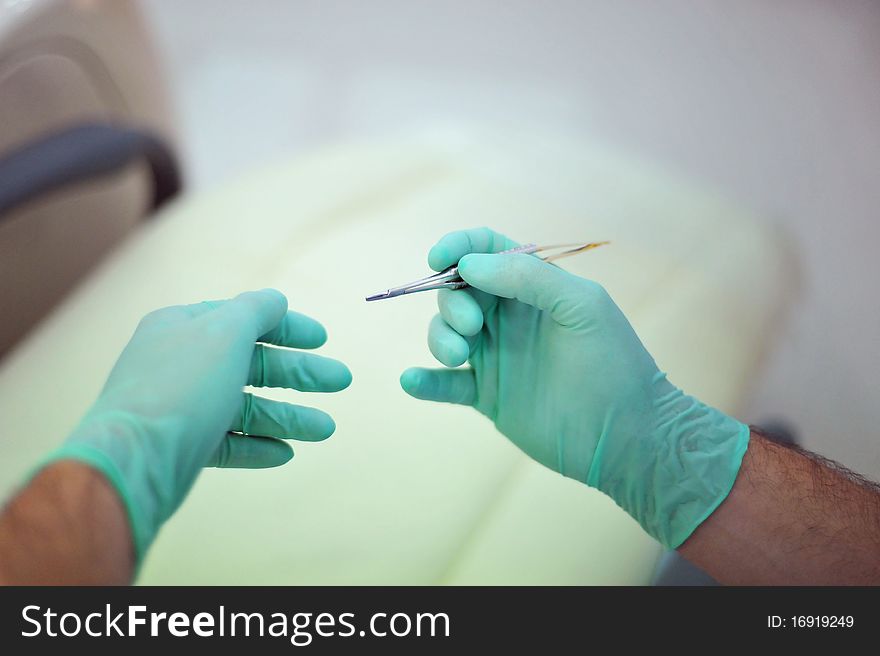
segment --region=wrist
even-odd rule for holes
[[[48,455],[41,464],[40,468],[61,460],[73,460],[86,464],[101,473],[115,490],[125,509],[131,531],[136,554],[136,563],[140,563],[161,525],[170,513],[163,510],[162,500],[166,495],[162,494],[160,485],[161,473],[150,467],[147,461],[142,439],[136,433],[126,413],[115,411],[88,414],[60,447]]]
[[[653,402],[642,409],[621,413],[621,422],[607,422],[614,430],[600,439],[587,482],[610,496],[650,534],[668,548],[676,548],[723,502],[733,486],[749,441],[749,427],[673,387],[660,373],[653,383],[657,393]],[[616,430],[622,423],[626,429]]]
[[[10,502],[0,517],[0,577],[7,584],[119,584],[131,582],[135,561],[132,536],[120,497],[103,472],[85,463],[69,459],[60,459],[45,464]]]
[[[32,480],[43,471],[62,462],[76,462],[89,468],[102,476],[122,504],[134,548],[136,564],[140,563],[148,545],[152,542],[154,531],[149,530],[141,508],[136,504],[132,493],[131,474],[123,470],[112,457],[99,448],[84,442],[68,441],[43,459],[28,478]]]

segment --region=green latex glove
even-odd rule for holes
[[[352,375],[343,363],[290,348],[316,349],[326,341],[326,332],[317,321],[287,310],[287,300],[280,292],[269,289],[245,293],[231,300],[165,308],[145,316],[114,367],[98,399],[63,445],[42,464],[68,458],[83,461],[100,470],[119,492],[129,514],[138,563],[165,520],[177,509],[203,467],[265,468],[285,464],[294,454],[287,443],[276,438],[316,441],[329,437],[336,429],[332,418],[321,410],[269,400],[243,392],[243,386],[290,388],[306,392],[336,392],[349,386]],[[263,437],[233,435],[226,431],[236,431]]]
[[[496,427],[527,454],[544,465],[605,492],[665,546],[677,548],[722,501],[732,487],[748,443],[748,427],[689,396],[669,382],[640,341],[627,320],[602,287],[529,255],[489,255],[519,245],[485,228],[448,234],[429,251],[429,266],[438,271],[458,262],[460,276],[472,286],[464,290],[442,290],[438,296],[440,312],[431,322],[428,341],[432,354],[448,368],[470,363],[470,367],[457,369],[407,369],[400,378],[403,389],[415,398],[472,405],[495,423]]]

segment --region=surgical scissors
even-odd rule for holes
[[[366,297],[366,301],[382,300],[413,293],[441,289],[460,289],[470,286],[459,276],[457,265],[453,265],[443,271],[403,285],[390,288],[382,292]],[[610,243],[610,241],[546,246],[539,246],[532,243],[501,251],[495,254],[527,254],[550,253],[538,257],[547,263],[558,259],[580,253]]]

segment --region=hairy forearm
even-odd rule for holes
[[[0,584],[126,584],[132,580],[134,566],[134,554],[127,517],[118,495],[102,475],[86,465],[72,461],[60,461],[45,468],[19,493],[11,500],[0,515]]]
[[[818,456],[775,444],[754,431],[735,484],[728,497],[678,550],[682,555],[721,582],[727,584],[880,584],[880,487]]]

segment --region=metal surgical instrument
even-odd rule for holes
[[[413,293],[441,289],[460,289],[470,286],[458,275],[458,268],[457,264],[440,272],[400,286],[390,288],[382,292],[366,297],[366,301],[382,300]],[[527,244],[499,252],[494,254],[531,254],[546,253],[537,257],[546,262],[551,262],[558,259],[580,253],[610,243],[610,241],[546,246],[539,246],[535,244]]]

